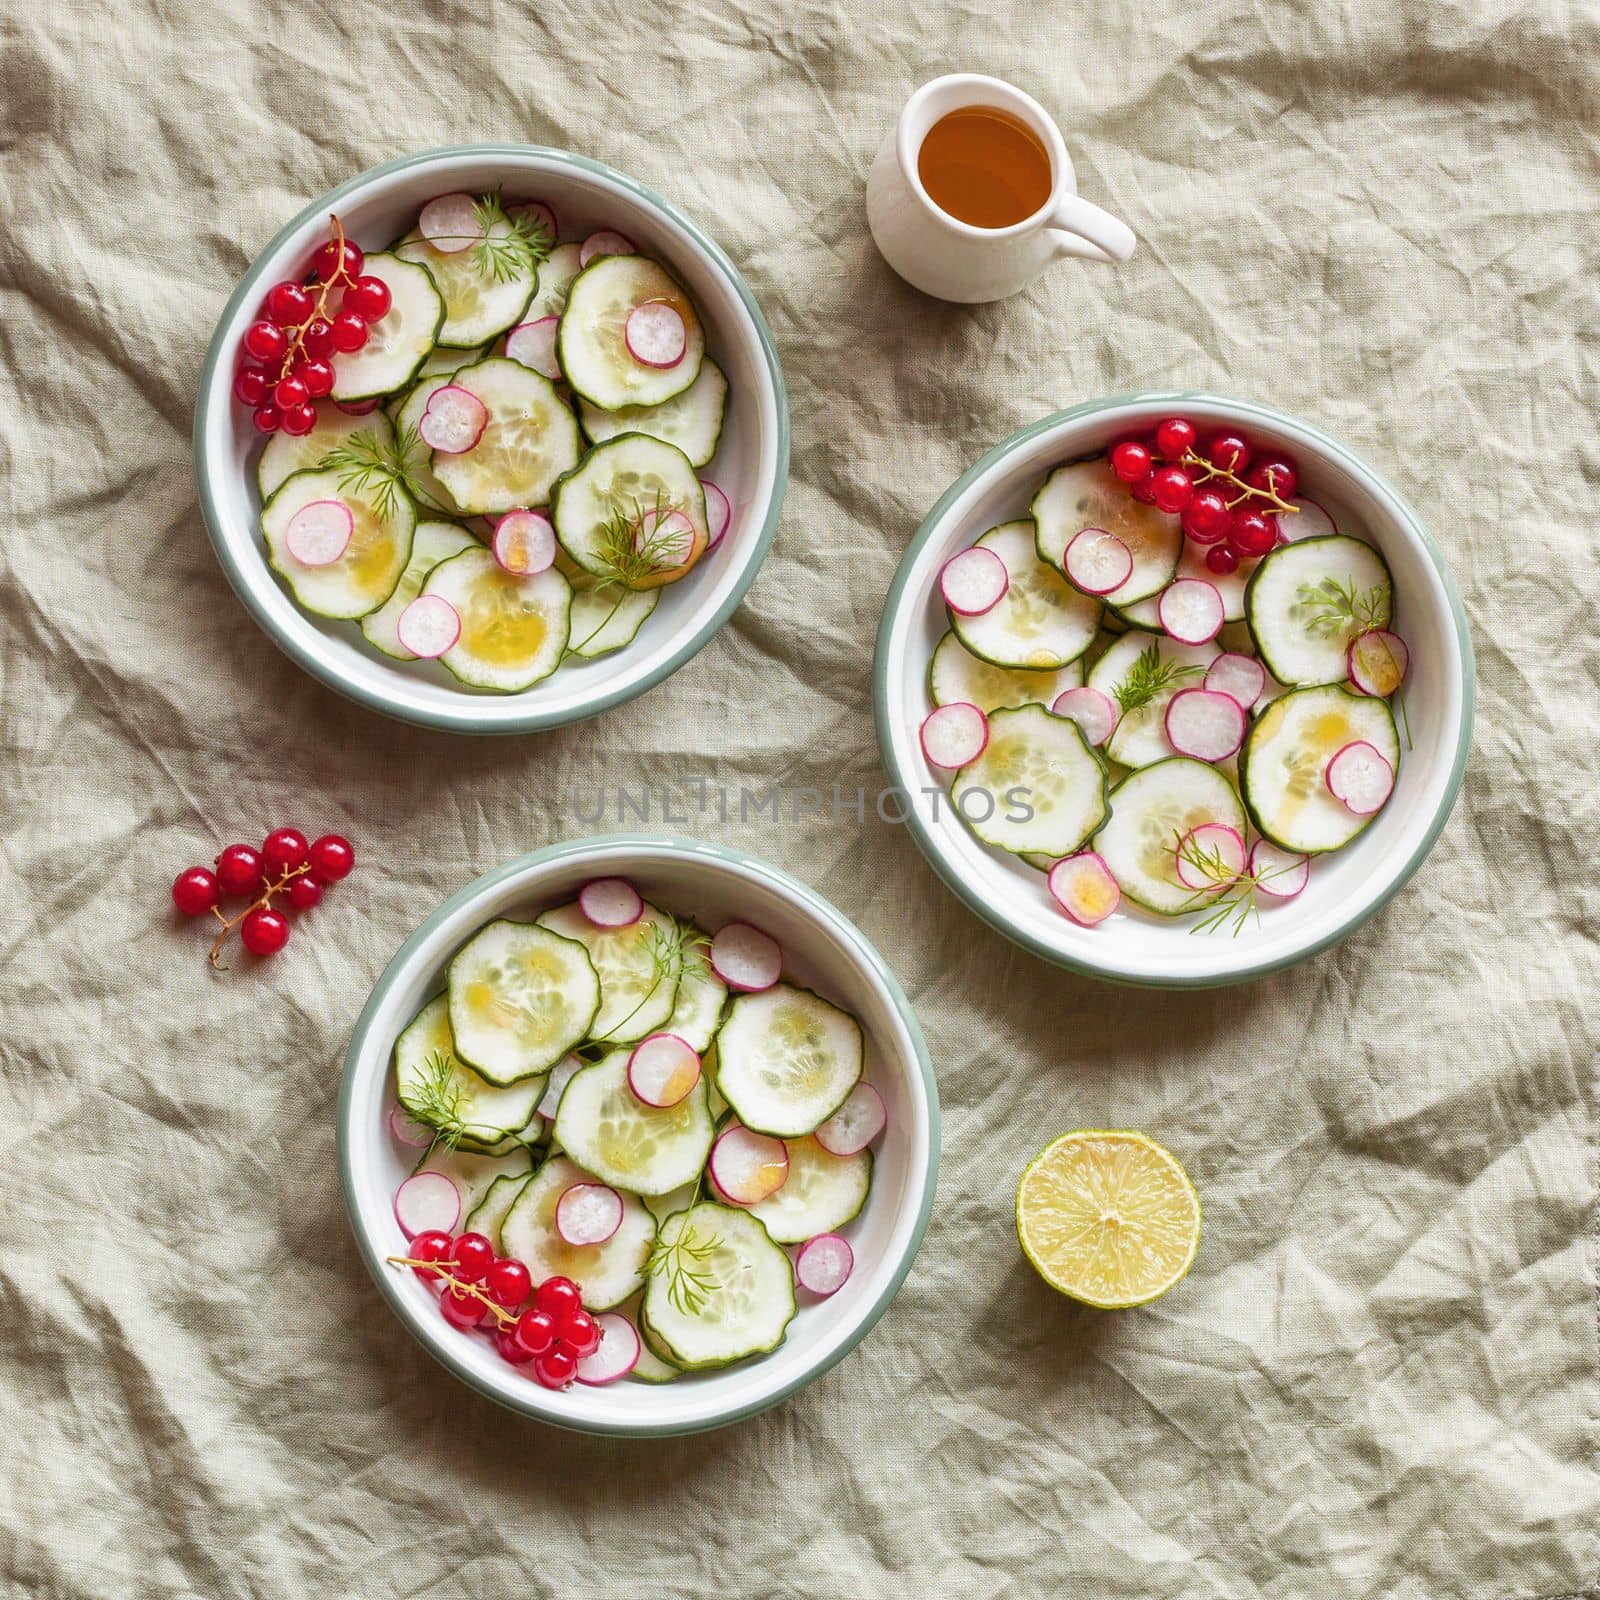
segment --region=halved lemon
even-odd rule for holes
[[[1148,1303],[1165,1293],[1188,1272],[1200,1239],[1201,1209],[1197,1193],[1179,1163],[1164,1147],[1133,1131],[1078,1130],[1055,1139],[1024,1171],[1017,1192],[1016,1221],[1021,1248],[1040,1275],[1057,1291],[1100,1309],[1126,1308]]]

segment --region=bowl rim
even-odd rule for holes
[[[1475,659],[1464,606],[1443,555],[1410,503],[1377,471],[1320,428],[1271,406],[1204,390],[1144,390],[1104,396],[1053,413],[1018,430],[985,453],[947,489],[921,523],[900,560],[885,600],[875,644],[873,675],[874,718],[881,760],[892,782],[906,789],[912,778],[899,764],[890,733],[894,694],[888,679],[889,646],[905,615],[909,577],[923,549],[936,537],[953,503],[1020,449],[1060,426],[1132,406],[1171,407],[1194,405],[1224,407],[1244,418],[1304,435],[1354,477],[1377,489],[1393,503],[1401,523],[1433,565],[1449,604],[1462,660],[1461,706],[1453,765],[1435,814],[1410,858],[1387,888],[1330,932],[1298,952],[1219,974],[1164,976],[1111,972],[1050,946],[1017,928],[979,894],[945,856],[931,828],[916,806],[903,809],[919,849],[945,883],[971,911],[1018,946],[1057,966],[1118,986],[1167,990],[1207,989],[1248,982],[1285,970],[1339,942],[1380,910],[1409,881],[1435,843],[1454,806],[1464,778],[1475,715],[1476,680]]]
[[[568,1431],[623,1438],[662,1438],[709,1431],[753,1417],[801,1390],[849,1355],[873,1329],[903,1284],[922,1246],[936,1193],[941,1151],[941,1117],[937,1081],[917,1016],[896,977],[870,940],[828,900],[787,872],[760,857],[722,845],[670,835],[620,833],[590,836],[534,850],[473,880],[430,914],[397,950],[375,982],[356,1023],[342,1061],[335,1130],[339,1176],[346,1213],[363,1264],[392,1313],[420,1347],[475,1392],[519,1416]],[[417,1336],[412,1314],[359,1221],[351,1148],[354,1127],[356,1068],[368,1050],[377,1012],[404,969],[450,918],[515,878],[538,868],[576,861],[599,849],[645,849],[693,861],[711,859],[766,879],[802,905],[830,935],[848,947],[879,983],[907,1033],[927,1106],[927,1159],[920,1178],[921,1192],[905,1251],[851,1336],[823,1361],[809,1365],[789,1382],[746,1403],[690,1423],[628,1423],[550,1416],[538,1408],[536,1394],[524,1405],[483,1385],[469,1363]]]
[[[743,599],[765,561],[778,527],[788,483],[791,442],[789,405],[783,369],[770,329],[743,275],[718,244],[681,210],[643,183],[600,162],[573,152],[532,144],[486,143],[434,147],[364,170],[305,206],[259,250],[218,316],[201,370],[192,426],[192,456],[202,515],[212,547],[237,597],[266,635],[303,670],[347,699],[410,724],[450,732],[492,736],[542,731],[580,722],[640,696],[680,669],[717,634]],[[204,446],[205,424],[228,352],[223,339],[240,306],[256,294],[268,262],[300,228],[376,181],[428,164],[465,157],[487,160],[532,156],[602,178],[626,190],[667,217],[730,283],[751,318],[772,391],[777,423],[775,466],[768,512],[736,582],[718,609],[654,670],[624,689],[598,693],[582,707],[558,711],[534,710],[487,725],[473,714],[480,697],[463,693],[461,709],[438,710],[398,702],[385,693],[354,684],[318,650],[282,635],[251,589],[242,564],[222,532],[211,463]]]

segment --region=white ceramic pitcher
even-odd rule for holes
[[[1126,260],[1136,248],[1136,237],[1123,222],[1077,195],[1073,165],[1056,122],[1034,99],[1002,80],[978,74],[951,74],[934,80],[916,90],[881,145],[868,175],[867,194],[868,225],[883,256],[897,273],[923,292],[951,301],[983,303],[1022,291],[1049,263],[1068,255],[1106,263]],[[993,107],[1011,114],[1030,128],[1049,154],[1052,179],[1050,198],[1035,214],[1006,228],[981,228],[955,218],[933,203],[918,175],[918,157],[924,139],[938,121],[953,111],[976,106]]]

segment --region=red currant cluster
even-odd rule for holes
[[[281,893],[294,910],[308,910],[319,904],[327,884],[346,878],[355,863],[350,841],[337,834],[323,835],[310,844],[302,833],[292,828],[273,829],[259,850],[247,844],[231,844],[215,858],[215,870],[193,866],[179,873],[172,886],[172,900],[179,911],[189,917],[212,913],[222,925],[209,954],[212,966],[226,970],[218,958],[229,933],[237,926],[245,950],[260,957],[274,954],[285,946],[291,929],[287,917],[271,903]],[[252,899],[245,909],[229,919],[218,907],[224,896]]]
[[[534,1288],[527,1265],[514,1258],[497,1256],[489,1238],[470,1231],[454,1238],[441,1230],[422,1232],[411,1239],[409,1256],[390,1259],[412,1268],[420,1278],[441,1280],[440,1313],[454,1327],[466,1330],[492,1323],[496,1347],[503,1360],[515,1366],[531,1365],[533,1376],[545,1388],[562,1389],[574,1379],[580,1361],[598,1350],[603,1332],[582,1305],[580,1289],[566,1277],[550,1277]]]
[[[1197,544],[1208,546],[1205,565],[1216,574],[1235,572],[1242,560],[1264,557],[1283,537],[1278,518],[1292,511],[1298,480],[1295,464],[1280,454],[1255,456],[1244,438],[1227,430],[1208,440],[1202,450],[1196,426],[1186,417],[1170,417],[1160,422],[1152,436],[1124,439],[1109,452],[1112,468],[1137,500],[1180,517],[1185,534]]]
[[[333,237],[313,254],[306,282],[285,279],[268,290],[259,319],[247,327],[242,341],[244,356],[234,379],[234,397],[253,410],[254,426],[267,435],[279,429],[296,436],[307,434],[317,421],[312,402],[329,394],[334,386],[333,354],[358,352],[368,341],[369,326],[389,312],[392,296],[382,278],[361,275],[365,257],[359,247],[346,240],[338,217],[332,218]],[[337,310],[330,304],[335,291],[342,291]]]

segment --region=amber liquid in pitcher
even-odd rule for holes
[[[949,215],[974,227],[997,229],[1008,227],[1033,215],[1047,202],[1053,188],[1050,158],[1045,146],[1025,123],[999,108],[976,106],[951,111],[934,124],[923,141],[918,158],[918,174],[924,188],[935,204]]]

